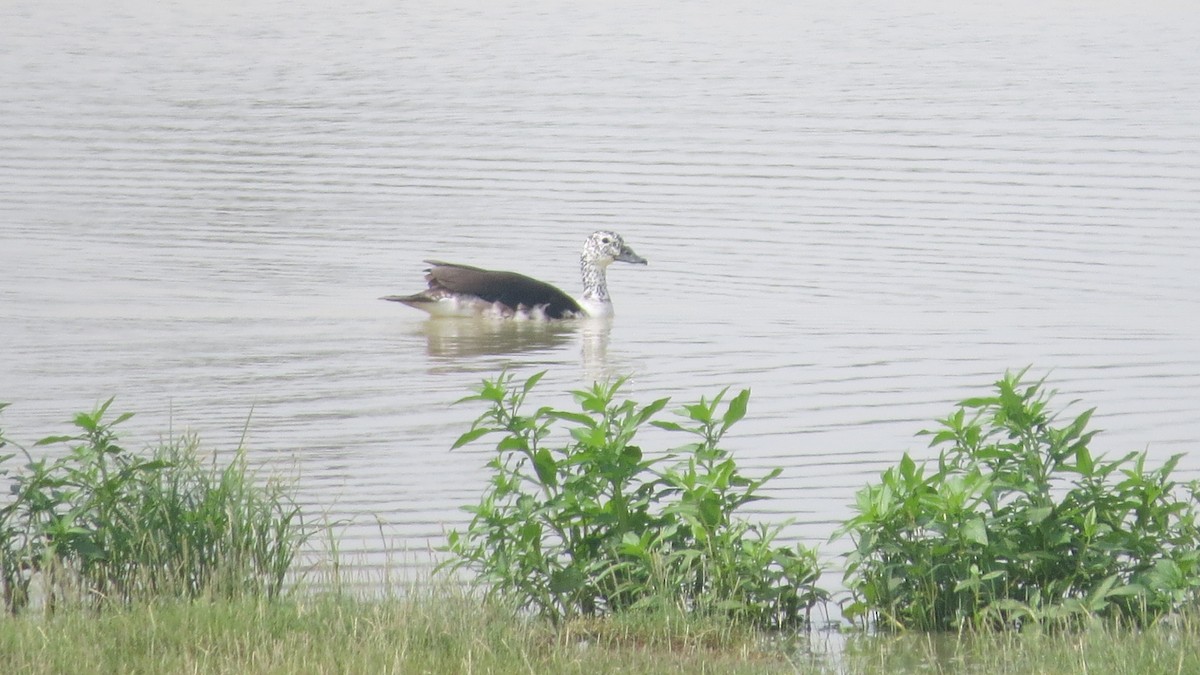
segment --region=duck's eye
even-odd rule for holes
[[[604,244],[606,244],[610,243],[611,239],[607,237],[603,237],[600,241]]]

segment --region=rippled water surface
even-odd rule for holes
[[[757,511],[773,519],[795,518],[787,536],[821,544],[832,561],[845,543],[824,544],[860,486],[924,441],[913,436],[963,397],[980,394],[1006,369],[1032,365],[1070,400],[1096,407],[1101,451],[1193,452],[1180,466],[1186,476],[1200,475],[1200,281],[1200,13],[1186,3],[1052,2],[989,9],[985,3],[753,3],[361,2],[334,10],[311,0],[241,3],[128,1],[111,3],[8,2],[0,9],[0,399],[13,402],[2,421],[9,434],[25,441],[66,430],[63,421],[115,393],[119,409],[137,411],[126,436],[144,444],[186,428],[228,453],[243,434],[255,458],[297,473],[308,510],[346,521],[344,548],[377,565],[389,548],[422,560],[483,490],[486,446],[447,451],[479,409],[450,404],[504,366],[522,375],[546,369],[539,402],[566,404],[568,389],[625,374],[630,397],[687,401],[728,386],[752,388],[751,412],[728,443],[748,472],[785,467]],[[578,292],[577,249],[589,231],[616,229],[650,264],[609,270],[617,315],[610,327],[507,325],[436,321],[377,297],[420,289],[424,258],[445,259],[532,274]]]

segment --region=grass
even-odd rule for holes
[[[844,659],[849,666],[843,673],[934,673],[940,675],[1027,675],[1033,673],[1052,673],[1056,675],[1105,675],[1191,673],[1200,673],[1200,653],[1194,647],[1200,639],[1200,617],[1193,616],[1173,623],[1143,628],[1097,623],[1083,630],[1057,633],[1038,632],[988,631],[976,634],[930,633],[862,636],[848,640]]]
[[[0,620],[0,649],[8,673],[507,673],[596,673],[600,672],[719,673],[793,672],[793,667],[781,653],[766,651],[756,636],[725,623],[653,617],[566,623],[557,628],[540,619],[514,620],[510,610],[481,602],[460,592],[439,590],[402,599],[377,600],[297,596],[269,601],[246,597],[208,601],[147,603],[100,611],[60,611],[48,616],[32,613]]]
[[[509,607],[483,601],[455,588],[428,586],[407,596],[381,599],[294,594],[272,600],[247,596],[189,601],[158,601],[94,610],[83,607],[0,618],[0,650],[7,673],[421,673],[679,673],[960,674],[1053,674],[1200,673],[1200,617],[1141,629],[1102,623],[1074,632],[1026,632],[849,634],[842,654],[812,655],[805,635],[789,639],[773,638],[722,619],[708,620],[676,615],[630,613],[615,617],[568,621],[557,626],[538,618],[515,620]]]
[[[41,439],[32,447],[59,446],[56,452],[30,450],[8,439],[0,428],[0,446],[11,445],[20,452],[0,455],[0,471],[12,496],[0,498],[0,606],[15,614],[37,605],[47,610],[78,603],[97,605],[159,598],[241,594],[273,596],[281,591],[294,561],[314,529],[306,525],[287,483],[271,477],[262,482],[249,467],[242,447],[225,466],[202,459],[195,436],[178,437],[142,452],[125,449],[113,429],[132,414],[106,419],[112,398],[92,412],[74,416],[74,434]],[[27,460],[21,466],[5,465],[21,455]]]

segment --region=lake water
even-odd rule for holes
[[[846,542],[825,543],[861,486],[926,441],[913,436],[964,397],[982,394],[1006,370],[1031,365],[1079,409],[1096,405],[1097,448],[1112,453],[1147,449],[1158,460],[1183,451],[1182,477],[1200,476],[1200,39],[1200,12],[1186,2],[941,3],[360,2],[334,10],[319,2],[6,2],[0,11],[0,400],[13,402],[0,422],[19,441],[64,431],[70,415],[115,395],[133,446],[188,428],[226,455],[245,433],[253,459],[296,475],[307,510],[342,522],[343,548],[361,565],[421,565],[485,487],[486,444],[448,451],[480,409],[450,404],[505,367],[522,376],[547,369],[537,402],[567,404],[568,390],[626,374],[629,397],[687,402],[727,387],[753,389],[749,414],[727,444],[750,474],[785,467],[754,513],[775,520],[794,518],[786,536],[821,546],[833,566]],[[419,291],[426,257],[526,272],[578,292],[578,247],[598,227],[618,231],[650,264],[609,270],[617,315],[609,328],[435,322],[378,296]],[[659,448],[671,438],[655,431],[644,445]]]

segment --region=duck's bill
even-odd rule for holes
[[[631,248],[624,248],[615,259],[617,261],[635,264],[639,264],[644,265],[648,264],[647,260],[638,255]]]

